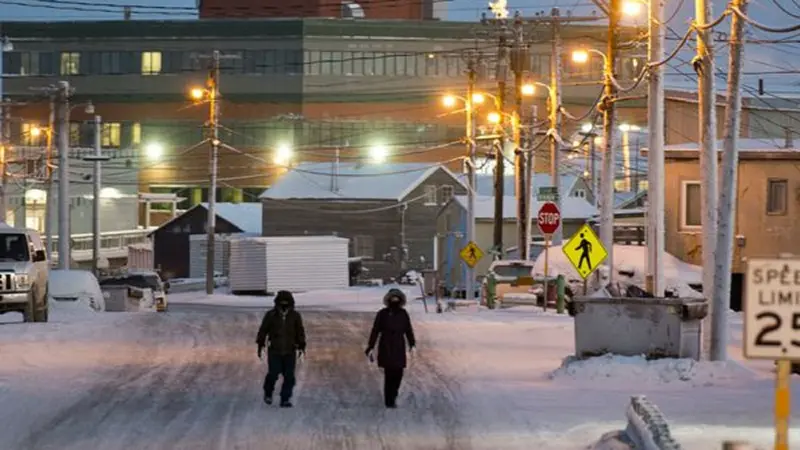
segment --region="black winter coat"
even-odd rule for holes
[[[405,309],[398,307],[385,307],[377,313],[369,339],[368,349],[373,349],[378,340],[378,365],[382,368],[405,368],[407,363],[406,356],[406,339],[410,347],[415,347],[416,343],[414,334],[409,315]]]
[[[264,316],[256,338],[256,343],[262,348],[269,339],[269,353],[279,355],[290,355],[299,350],[305,350],[306,346],[306,338],[301,315],[293,309],[289,310],[284,317],[276,307],[266,312]]]

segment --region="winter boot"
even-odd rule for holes
[[[293,406],[291,402],[288,400],[282,400],[280,403],[280,407],[283,408],[290,408]]]
[[[272,395],[267,393],[264,393],[264,398],[263,396],[264,402],[268,405],[272,405],[273,402]]]

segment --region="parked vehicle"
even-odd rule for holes
[[[98,281],[92,272],[84,270],[54,270],[50,272],[48,287],[50,298],[56,302],[78,304],[84,305],[93,310],[98,311],[105,311],[105,300]]]
[[[508,294],[527,294],[531,292],[533,272],[535,262],[528,260],[497,260],[492,263],[488,270],[488,274],[494,274],[496,282],[495,293],[497,299],[501,299]],[[481,304],[486,304],[486,288],[487,278],[484,277],[481,287]]]
[[[159,275],[159,274],[153,271],[131,271],[126,274],[104,279],[100,281],[100,286],[117,285],[125,285],[141,289],[148,289],[152,290],[157,312],[162,312],[166,311],[168,306],[166,293],[169,288],[169,282],[164,282]]]
[[[0,314],[10,312],[21,312],[25,322],[48,322],[48,290],[49,268],[44,245],[37,231],[22,228],[0,227]]]

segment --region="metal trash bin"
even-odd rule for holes
[[[661,358],[666,357],[699,359],[701,354],[700,332],[702,319],[708,314],[708,303],[702,299],[669,298],[575,297],[569,305],[569,314],[574,317],[575,349],[576,357],[585,358],[609,353],[624,356],[644,355],[649,358]]]

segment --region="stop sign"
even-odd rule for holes
[[[555,233],[560,226],[561,216],[557,204],[550,202],[546,202],[540,207],[538,214],[538,226],[542,234],[549,235]]]

